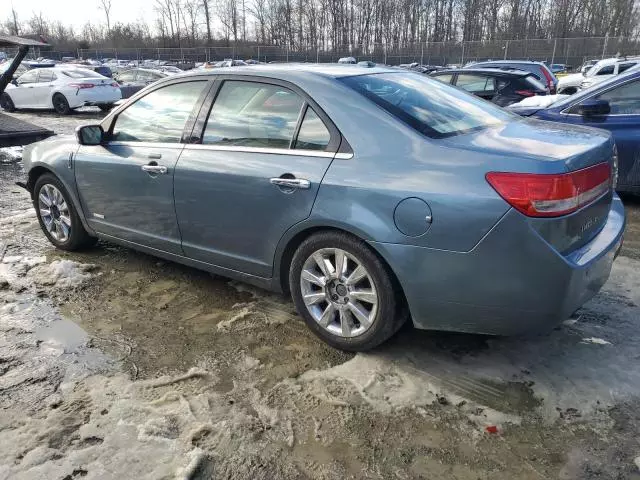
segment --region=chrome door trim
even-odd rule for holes
[[[185,145],[185,150],[225,151],[230,152],[254,153],[282,155],[326,158],[347,159],[353,158],[353,154],[349,153],[339,153],[323,151],[297,149],[277,148],[237,146],[204,145],[198,144],[189,144]]]
[[[184,147],[184,143],[173,143],[151,142],[123,141],[110,141],[105,144],[108,146],[128,146],[132,147],[155,148],[180,148]]]

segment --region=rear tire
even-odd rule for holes
[[[99,105],[100,110],[104,112],[108,112],[112,110],[114,106],[113,104],[109,104],[105,105]]]
[[[392,274],[366,243],[346,233],[334,232],[322,232],[311,236],[299,246],[293,257],[289,273],[289,287],[296,308],[314,334],[330,345],[338,349],[350,351],[364,351],[374,348],[388,339],[397,331],[407,318],[401,295],[397,295]]]
[[[16,111],[15,105],[9,95],[5,92],[0,96],[0,107],[4,110],[8,112],[12,112]]]
[[[52,174],[48,173],[39,177],[35,183],[33,192],[33,203],[41,229],[50,242],[57,248],[68,251],[73,251],[92,246],[97,242],[97,238],[90,236],[86,231],[66,189],[59,179]]]
[[[66,98],[63,94],[59,93],[55,93],[52,98],[52,102],[55,110],[58,114],[63,115],[67,115],[72,111]]]

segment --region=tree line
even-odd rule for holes
[[[636,39],[639,32],[639,11],[635,0],[154,0],[154,17],[144,22],[112,22],[111,0],[99,0],[100,16],[75,29],[59,20],[46,19],[41,13],[33,13],[29,18],[21,18],[14,9],[0,26],[0,30],[11,35],[38,35],[60,50],[81,48],[178,47],[254,44],[284,46],[297,50],[336,50],[344,48],[370,50],[386,45],[399,48],[420,42],[438,42],[606,36],[622,36]]]

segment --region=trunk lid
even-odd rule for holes
[[[566,254],[588,243],[603,227],[607,218],[613,194],[612,181],[614,166],[614,144],[609,132],[590,128],[526,119],[522,119],[484,130],[445,139],[452,146],[496,155],[487,166],[487,181],[505,201],[521,212],[523,217],[540,236],[562,254]],[[492,175],[505,182],[499,189]]]

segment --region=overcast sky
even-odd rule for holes
[[[24,22],[30,18],[34,12],[41,12],[50,21],[60,20],[67,25],[72,25],[77,32],[88,20],[92,23],[106,23],[104,13],[99,7],[99,0],[0,0],[0,22],[5,20],[11,16],[12,3],[18,15],[19,21]],[[118,22],[127,23],[143,19],[149,23],[153,23],[155,16],[153,9],[154,0],[112,0],[111,17],[112,25]]]

